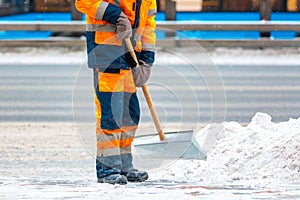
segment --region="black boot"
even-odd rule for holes
[[[142,182],[147,180],[148,178],[148,173],[145,171],[139,171],[135,169],[133,171],[127,172],[122,172],[121,174],[127,177],[127,180],[130,182]]]
[[[127,180],[126,176],[120,174],[121,172],[120,167],[121,169],[121,160],[117,157],[119,156],[110,156],[102,157],[98,156],[96,160],[96,170],[98,179],[98,183],[102,183],[117,184],[123,185],[127,184]]]

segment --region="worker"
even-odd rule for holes
[[[131,150],[131,145],[133,141],[135,133],[139,123],[140,115],[139,103],[136,92],[136,87],[140,87],[144,85],[149,78],[155,55],[155,40],[156,42],[155,30],[156,0],[76,0],[76,8],[86,15],[86,38],[88,58],[88,66],[93,69],[94,77],[94,87],[96,114],[96,127],[97,145],[96,168],[97,177],[99,183],[124,184],[128,182],[141,182],[148,179],[148,172],[136,170],[133,166],[133,156]],[[139,63],[136,63],[127,51],[124,39],[130,38],[133,44]]]

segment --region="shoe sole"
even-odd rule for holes
[[[135,178],[132,178],[132,179],[128,177],[127,178],[128,181],[131,182],[142,182],[147,180],[148,179],[148,175],[147,174],[144,176],[139,177]]]
[[[106,183],[114,185],[117,184],[122,185],[126,185],[127,184],[127,180],[123,179],[118,179],[114,181],[106,180],[103,178],[102,179],[98,179],[98,183]]]

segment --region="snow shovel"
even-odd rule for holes
[[[176,132],[172,132],[164,133],[161,127],[160,122],[155,109],[148,89],[146,85],[142,85],[142,90],[145,98],[153,120],[159,137],[157,137],[157,134],[144,135],[135,137],[133,144],[138,154],[144,159],[181,159],[206,159],[206,155],[201,152],[201,147],[193,136],[193,130],[184,131]],[[138,61],[135,53],[130,39],[125,39],[125,43],[130,54],[134,60],[138,63]]]

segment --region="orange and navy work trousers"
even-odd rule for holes
[[[133,170],[131,146],[140,118],[140,110],[139,103],[136,92],[136,87],[134,83],[131,70],[125,70],[121,69],[113,70],[107,70],[102,72],[97,69],[94,69],[94,83],[95,95],[96,115],[97,125],[96,123],[97,148],[96,169],[98,178],[102,178],[111,174],[121,173],[125,173]]]

